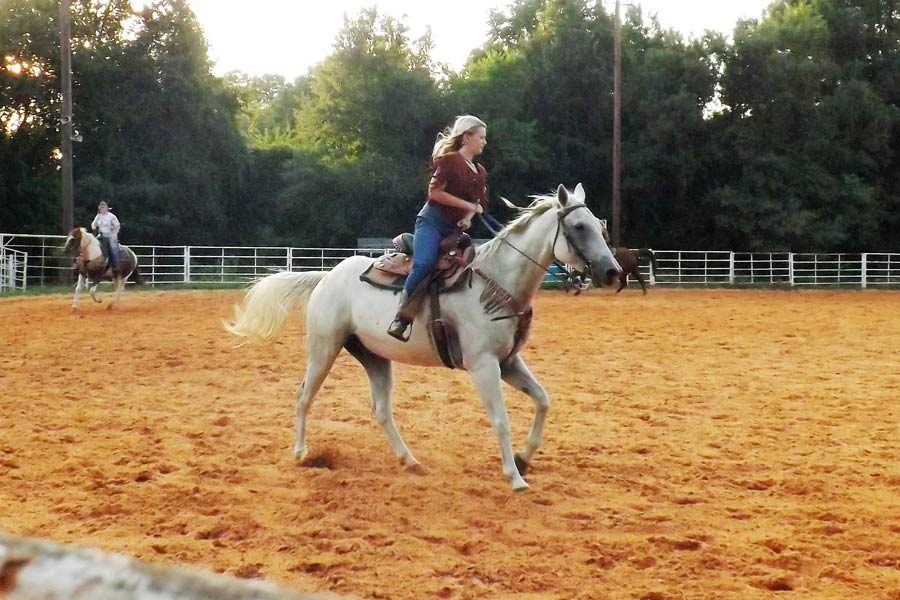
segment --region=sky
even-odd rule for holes
[[[480,47],[487,38],[489,9],[504,9],[510,4],[509,0],[255,0],[249,2],[234,0],[188,0],[207,36],[210,57],[215,62],[214,73],[221,75],[231,70],[238,70],[254,75],[273,73],[283,75],[289,80],[304,74],[331,53],[336,35],[343,25],[344,14],[355,17],[362,9],[377,6],[380,13],[399,19],[408,26],[411,40],[420,37],[430,25],[435,48],[431,57],[458,70],[465,62],[471,50]],[[628,0],[633,4],[642,5],[645,18],[655,12],[664,27],[677,29],[686,35],[701,35],[706,28],[730,34],[738,18],[759,18],[771,0]],[[612,12],[615,3],[606,3]]]

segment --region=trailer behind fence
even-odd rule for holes
[[[656,250],[658,270],[652,274],[649,265],[641,265],[641,271],[652,285],[675,286],[761,286],[808,287],[854,287],[859,288],[900,286],[900,253],[755,253],[724,251],[682,251]],[[147,282],[156,286],[185,285],[197,286],[240,285],[277,271],[329,270],[345,258],[355,255],[378,256],[386,250],[379,248],[334,248],[203,246],[170,246],[128,245],[138,256],[140,268]],[[63,254],[64,237],[24,234],[0,234],[0,266],[4,267],[0,282],[0,290],[59,284],[66,281],[73,262]],[[548,276],[547,281],[561,282],[563,275]]]

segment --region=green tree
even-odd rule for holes
[[[344,29],[338,34],[333,53],[312,70],[309,97],[298,112],[298,134],[308,143],[324,150],[332,158],[356,158],[372,153],[404,159],[418,159],[423,149],[423,134],[433,127],[434,115],[438,102],[437,88],[428,68],[430,61],[427,53],[431,46],[429,36],[420,41],[416,50],[408,39],[406,27],[391,17],[380,17],[373,8],[361,12],[356,19],[345,19]]]
[[[77,223],[89,221],[100,198],[110,199],[123,221],[125,239],[146,242],[205,242],[241,235],[228,225],[243,222],[240,183],[244,147],[236,127],[237,100],[221,81],[211,75],[202,32],[185,0],[158,0],[136,15],[127,0],[100,2],[78,0],[72,3],[73,87],[75,126],[85,141],[75,147],[75,214]],[[57,215],[52,223],[35,223],[10,214],[12,228],[44,225],[50,231],[59,230],[57,156],[59,100],[56,66],[58,59],[58,5],[50,0],[12,0],[6,7],[0,35],[12,64],[29,66],[19,73],[4,68],[0,100],[5,136],[3,151],[25,165],[10,168],[3,187],[4,207],[26,205],[37,215]]]
[[[725,55],[721,97],[730,110],[723,114],[735,158],[725,170],[733,176],[709,194],[708,199],[731,246],[754,249],[833,250],[864,250],[895,246],[880,223],[891,223],[891,208],[897,201],[895,170],[898,120],[896,104],[879,94],[866,63],[872,58],[860,48],[875,51],[866,35],[849,36],[857,42],[849,45],[847,28],[860,26],[837,21],[835,14],[847,15],[847,4],[822,0],[784,0],[772,4],[763,20],[742,22],[736,30],[734,44]],[[896,41],[883,46],[876,54],[896,54]]]

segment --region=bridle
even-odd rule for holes
[[[561,229],[568,246],[583,263],[584,267],[583,273],[588,276],[592,274],[592,261],[589,260],[583,250],[578,246],[576,242],[571,236],[563,221],[567,215],[580,208],[587,208],[586,204],[571,205],[558,211],[557,215],[558,219],[557,231],[554,237],[553,249],[554,249]]]
[[[71,255],[73,259],[80,255],[84,240],[81,232],[76,229],[70,233],[64,248],[64,252]],[[75,231],[79,233],[76,235]]]
[[[584,275],[592,274],[592,263],[581,248],[577,244],[566,227],[564,221],[566,216],[581,208],[588,208],[585,204],[569,205],[557,211],[557,227],[551,249],[555,249],[561,230],[568,246],[584,264]],[[502,226],[499,222],[487,213],[481,213],[480,216],[483,224],[494,236],[498,238]],[[504,243],[544,271],[553,275],[550,269],[542,265],[513,244],[504,236],[497,239]],[[554,264],[568,271],[567,265],[558,260],[553,260]]]

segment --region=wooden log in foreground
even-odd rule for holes
[[[150,564],[120,554],[109,554],[96,550],[52,543],[40,540],[20,538],[0,533],[0,599],[13,600],[339,600],[335,595],[301,594],[285,590],[264,582],[238,579],[189,569]]]

